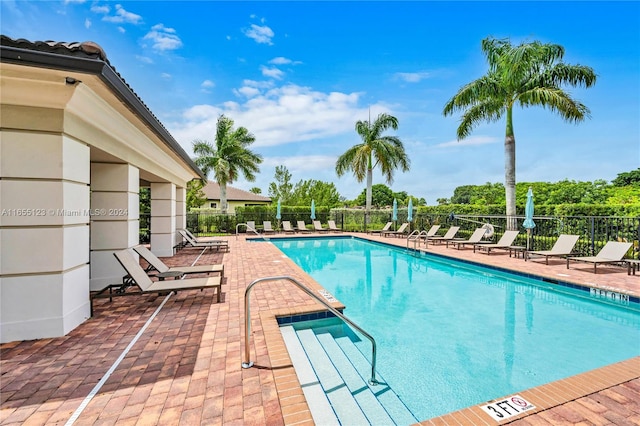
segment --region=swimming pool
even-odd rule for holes
[[[554,285],[520,276],[429,255],[417,257],[399,248],[349,237],[331,238],[275,239],[270,241],[348,307],[344,313],[373,335],[378,343],[378,371],[418,418],[426,419],[640,355],[640,311],[638,304],[624,300],[618,303],[603,303],[588,292]],[[369,342],[362,341],[360,349],[369,358],[370,352]]]

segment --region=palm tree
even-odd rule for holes
[[[213,171],[214,176],[220,187],[221,207],[222,214],[227,212],[227,204],[226,187],[237,179],[240,171],[249,182],[255,181],[255,174],[259,172],[259,164],[263,161],[262,156],[251,151],[247,147],[255,141],[255,137],[244,127],[233,129],[234,121],[230,118],[220,114],[217,121],[215,140],[215,146],[206,141],[200,140],[193,141],[193,152],[197,156],[194,161],[207,177]]]
[[[468,136],[475,126],[484,121],[493,122],[498,121],[506,113],[505,158],[505,179],[506,213],[507,217],[515,217],[515,140],[512,119],[512,109],[517,104],[525,108],[538,105],[557,113],[566,121],[576,123],[591,115],[588,108],[561,89],[560,85],[580,86],[589,87],[596,83],[596,75],[591,67],[579,65],[572,65],[561,62],[565,52],[562,46],[554,44],[543,44],[539,42],[525,43],[513,47],[508,40],[500,40],[489,37],[482,41],[482,50],[489,64],[489,70],[486,75],[464,86],[446,104],[442,113],[447,116],[456,111],[463,110],[461,122],[457,130],[458,141]],[[512,221],[508,219],[508,225],[513,226]]]
[[[366,193],[366,206],[365,213],[368,220],[372,199],[372,190],[373,168],[379,166],[389,185],[393,182],[394,171],[398,168],[408,172],[410,165],[410,160],[405,152],[403,144],[397,136],[383,136],[382,133],[390,128],[397,131],[398,125],[397,118],[385,113],[380,113],[373,124],[369,121],[358,121],[355,126],[356,132],[360,135],[362,142],[350,148],[337,159],[336,166],[336,172],[339,177],[349,171],[353,171],[357,181],[361,182],[366,178],[367,182]]]

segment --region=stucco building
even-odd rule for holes
[[[139,236],[139,190],[142,185],[151,187],[151,250],[159,256],[170,256],[179,237],[175,229],[185,227],[187,181],[204,176],[177,142],[111,65],[101,47],[93,42],[77,43],[33,42],[1,36],[0,48],[0,342],[63,336],[90,317],[90,292],[121,281],[124,272],[111,253],[137,244]]]
[[[267,205],[271,204],[271,198],[240,189],[227,185],[227,202],[228,206],[227,213],[234,214],[236,207],[240,207],[260,205]],[[217,182],[210,181],[203,187],[203,191],[208,201],[201,207],[207,209],[220,209],[220,188]]]

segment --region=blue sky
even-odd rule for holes
[[[565,46],[565,62],[591,66],[599,76],[595,87],[566,89],[590,108],[592,118],[578,125],[563,122],[558,116],[541,108],[517,109],[514,113],[518,181],[612,180],[620,173],[640,168],[640,2],[363,2],[350,2],[80,1],[1,1],[1,34],[31,40],[94,41],[102,46],[113,66],[190,154],[193,139],[214,140],[216,117],[223,112],[257,136],[252,149],[265,157],[256,182],[235,181],[236,188],[261,187],[265,196],[277,165],[286,165],[296,182],[304,178],[334,182],[342,195],[351,200],[365,188],[351,175],[335,176],[336,158],[360,140],[354,129],[355,122],[386,111],[399,119],[399,130],[390,132],[402,140],[412,163],[410,173],[397,172],[391,189],[425,198],[431,206],[440,198],[450,197],[456,185],[504,182],[504,121],[478,126],[467,140],[455,141],[459,116],[442,117],[442,106],[465,84],[485,74],[487,67],[479,45],[484,37],[510,38],[513,44],[536,40]],[[379,173],[374,174],[374,183],[385,183]]]

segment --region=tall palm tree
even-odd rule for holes
[[[234,121],[230,118],[220,114],[217,121],[215,140],[215,146],[206,141],[196,139],[193,143],[193,151],[196,155],[195,162],[207,177],[211,171],[220,188],[221,213],[226,213],[228,208],[226,191],[227,185],[232,183],[238,178],[240,171],[249,182],[255,181],[255,174],[259,172],[259,164],[263,161],[262,156],[251,151],[247,147],[255,141],[255,137],[244,127],[233,129]]]
[[[371,208],[373,169],[379,165],[388,185],[392,184],[394,171],[400,167],[403,171],[408,171],[410,166],[410,160],[405,152],[402,141],[397,136],[383,136],[382,133],[389,129],[398,130],[398,118],[382,112],[373,123],[369,121],[358,121],[355,126],[356,132],[360,135],[362,142],[350,148],[337,159],[336,166],[336,172],[338,176],[342,176],[348,171],[353,171],[357,181],[361,182],[366,178],[367,183],[366,190],[366,206],[365,213],[367,219]]]
[[[515,173],[516,169],[515,148],[515,141],[512,118],[513,107],[518,104],[523,107],[541,106],[559,114],[565,121],[577,123],[591,116],[588,108],[561,89],[561,85],[589,87],[596,83],[596,75],[591,67],[579,65],[572,65],[561,62],[565,52],[562,46],[554,44],[543,44],[537,41],[512,46],[508,40],[489,38],[483,40],[481,46],[489,65],[489,70],[486,75],[464,86],[446,104],[443,111],[444,116],[452,115],[455,111],[463,111],[461,122],[457,130],[458,141],[468,136],[475,126],[484,121],[493,122],[498,121],[506,113],[506,130],[504,146],[505,156],[505,179],[506,213],[508,217],[515,216]],[[507,220],[511,227],[513,221]]]

